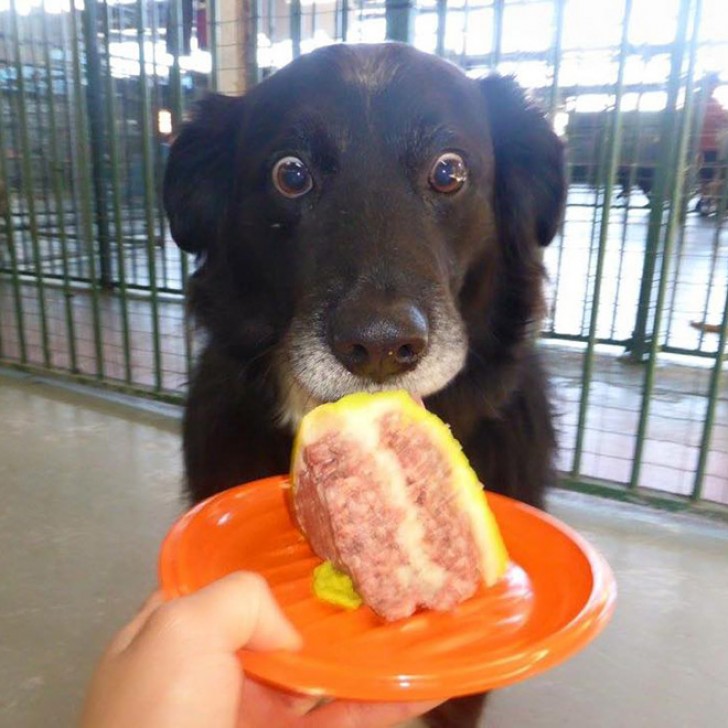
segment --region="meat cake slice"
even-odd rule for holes
[[[503,540],[477,477],[446,424],[415,402],[407,392],[385,392],[373,394],[357,393],[317,408],[303,419],[294,446],[292,464],[293,505],[296,517],[314,552],[350,576],[363,601],[387,621],[409,616],[420,607],[447,611],[474,594],[480,584],[493,585],[504,573],[508,560]]]

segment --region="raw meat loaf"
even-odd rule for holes
[[[315,553],[349,575],[364,602],[387,621],[407,617],[421,607],[447,611],[474,594],[481,584],[492,585],[504,574],[508,559],[501,535],[477,477],[446,425],[404,392],[350,395],[335,403],[320,406],[304,417],[294,445],[292,468],[293,506],[299,525]]]

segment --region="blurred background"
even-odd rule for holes
[[[728,257],[726,159],[728,120],[728,27],[724,0],[377,0],[105,0],[0,0],[0,361],[8,365],[171,402],[181,402],[197,344],[184,316],[183,289],[194,263],[172,243],[162,209],[160,190],[165,160],[174,131],[192,103],[211,90],[238,95],[297,56],[327,43],[401,40],[447,58],[475,77],[494,71],[514,75],[542,107],[566,145],[570,181],[567,213],[559,236],[545,252],[549,298],[544,334],[561,416],[561,466],[565,486],[629,499],[654,500],[680,509],[728,502],[728,406],[723,365],[726,338]]]

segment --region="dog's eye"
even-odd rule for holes
[[[452,152],[448,152],[440,156],[435,162],[431,170],[429,177],[429,182],[432,188],[439,192],[446,193],[453,193],[460,189],[466,181],[468,175],[468,171],[464,161],[460,155]]]
[[[293,198],[299,197],[305,194],[311,190],[313,186],[313,181],[311,175],[306,166],[298,157],[288,156],[279,160],[275,165],[273,169],[272,176],[274,184],[277,190],[286,197]]]

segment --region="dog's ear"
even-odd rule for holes
[[[172,237],[184,251],[199,254],[206,250],[212,238],[216,236],[219,223],[222,219],[232,183],[236,140],[235,128],[240,116],[243,99],[213,94],[201,101],[193,111],[191,119],[183,125],[171,148],[164,176],[163,193],[164,206],[169,219]]]
[[[496,213],[501,231],[513,238],[516,245],[522,245],[525,240],[534,240],[542,246],[548,245],[557,231],[563,210],[566,189],[563,145],[539,110],[527,100],[523,91],[512,78],[493,75],[478,81],[485,100],[495,156],[495,197]]]

